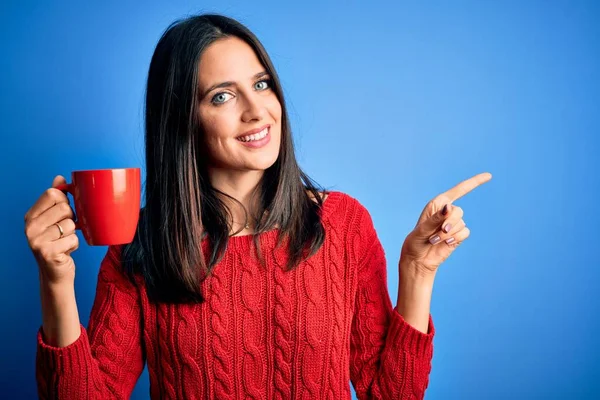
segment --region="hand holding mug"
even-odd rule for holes
[[[70,254],[78,248],[78,240],[75,230],[80,228],[88,245],[117,245],[132,242],[136,231],[140,209],[140,168],[123,168],[82,171],[73,171],[72,182],[68,184],[62,176],[56,176],[51,189],[46,190],[25,216],[25,231],[29,244],[40,267],[41,278],[53,283],[73,280],[75,269],[73,260]],[[75,213],[70,207],[66,192],[72,194],[74,199]]]
[[[63,176],[56,176],[51,187],[45,191],[28,211],[25,216],[25,233],[30,247],[37,261],[40,271],[40,279],[52,284],[74,281],[75,273],[75,264],[70,254],[79,247],[79,241],[75,231],[74,213],[70,206],[67,196],[55,187],[66,182]]]

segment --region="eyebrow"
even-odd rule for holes
[[[201,98],[203,98],[210,92],[218,88],[222,88],[229,87],[233,86],[236,83],[232,81],[225,81],[227,82],[222,82],[211,86],[206,90],[202,94]],[[269,75],[265,70],[254,75],[252,78],[254,80],[258,79],[264,76]]]

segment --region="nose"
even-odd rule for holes
[[[263,101],[259,95],[255,93],[245,96],[245,103],[244,110],[242,114],[242,120],[245,122],[258,121],[262,120],[265,116],[266,112],[266,108]]]

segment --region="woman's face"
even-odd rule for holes
[[[201,56],[198,71],[200,96],[198,113],[201,125],[205,133],[205,143],[209,156],[209,167],[234,171],[264,170],[270,167],[278,157],[281,139],[281,105],[271,87],[270,77],[250,46],[239,38],[231,37],[218,40],[209,46]]]

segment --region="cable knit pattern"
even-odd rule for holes
[[[174,360],[174,354],[172,353],[170,348],[173,340],[173,333],[171,327],[172,318],[169,316],[172,305],[159,305],[157,313],[157,324],[162,327],[169,327],[166,329],[157,330],[157,338],[159,350],[159,358],[162,359]],[[168,399],[176,399],[175,384],[175,379],[174,362],[165,363],[159,360],[162,376],[162,389]]]
[[[261,349],[262,345],[265,341],[263,337],[266,331],[262,313],[266,311],[264,289],[262,280],[260,278],[260,272],[255,263],[243,258],[242,254],[239,253],[238,264],[242,269],[242,274],[240,290],[242,294],[242,303],[244,310],[242,324],[243,328],[242,333],[242,342],[244,353],[242,358],[243,366],[243,374],[250,378],[243,380],[244,388],[246,392],[246,397],[258,400],[265,397],[261,393],[265,386],[266,382],[266,364],[265,349]]]
[[[96,297],[87,330],[83,325],[78,340],[65,348],[50,347],[44,340],[42,329],[38,332],[36,375],[40,399],[128,399],[147,359],[150,379],[150,397],[154,399],[349,399],[351,381],[359,399],[423,399],[427,387],[433,353],[434,327],[430,316],[428,334],[415,330],[393,309],[388,292],[385,255],[368,212],[357,200],[340,192],[330,192],[324,204],[321,215],[326,234],[325,242],[316,254],[291,271],[285,271],[286,246],[275,248],[280,231],[274,230],[260,234],[261,248],[266,260],[266,269],[259,263],[251,236],[231,237],[223,258],[202,285],[207,302],[197,305],[150,304],[141,278],[135,286],[122,274],[119,247],[110,247],[100,266]],[[208,251],[208,240],[203,240],[203,250]]]
[[[274,335],[275,353],[274,357],[275,379],[275,400],[285,400],[291,398],[291,365],[292,361],[291,357],[292,347],[291,349],[292,321],[293,310],[292,307],[290,275],[285,272],[285,265],[281,264],[275,255],[272,256],[274,262],[275,300],[273,313],[274,323]]]
[[[189,398],[189,394],[194,394],[197,389],[194,382],[189,380],[183,379],[186,376],[201,376],[202,372],[198,355],[200,350],[199,339],[199,332],[197,308],[192,305],[185,305],[177,308],[176,330],[178,339],[176,343],[176,353],[180,360],[181,364],[181,372],[178,377],[180,382],[182,392],[177,398]]]
[[[229,308],[225,303],[230,291],[226,284],[223,283],[224,277],[220,274],[215,274],[211,280],[210,285],[211,300],[209,303],[211,312],[210,316],[212,335],[213,364],[215,379],[215,392],[216,398],[227,398],[231,396],[233,392],[230,337],[231,323],[230,325],[231,316],[226,312]]]
[[[344,337],[344,305],[345,301],[344,294],[344,277],[343,248],[339,247],[343,243],[340,239],[340,232],[334,227],[329,233],[331,245],[328,248],[329,252],[330,268],[328,268],[330,285],[330,295],[333,301],[333,307],[332,334],[334,338]],[[343,398],[341,390],[343,382],[339,377],[340,375],[345,376],[346,382],[349,378],[346,374],[346,368],[343,367],[345,360],[347,363],[347,357],[344,353],[344,349],[343,342],[339,340],[333,340],[331,345],[329,362],[330,366],[326,377],[327,381],[327,399],[339,399]]]
[[[305,389],[302,393],[302,398],[307,399],[312,399],[319,398],[318,394],[319,386],[318,381],[322,380],[321,370],[324,360],[322,360],[323,350],[321,345],[323,340],[325,324],[323,308],[322,277],[319,273],[322,269],[310,261],[302,265],[305,296],[307,300],[306,308],[304,312],[304,334],[306,342],[302,354],[300,363],[302,372],[301,376]]]

